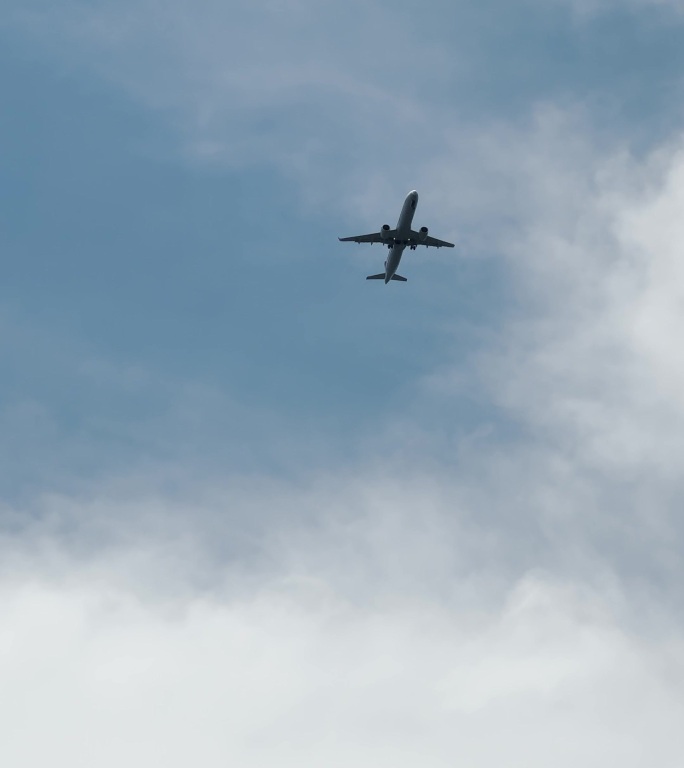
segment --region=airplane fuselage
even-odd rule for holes
[[[389,253],[385,263],[385,285],[389,282],[398,269],[402,256],[404,250],[410,237],[411,227],[417,206],[418,198],[418,193],[414,190],[409,193],[404,202],[396,227],[396,234],[392,243],[389,243]]]

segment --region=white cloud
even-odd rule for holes
[[[482,577],[455,573],[452,566],[486,547],[484,530],[465,530],[442,548],[437,541],[444,529],[425,534],[413,504],[422,504],[429,525],[435,514],[424,496],[402,504],[385,489],[372,494],[364,517],[355,506],[359,498],[347,483],[345,493],[316,493],[327,520],[316,529],[295,527],[274,537],[270,566],[218,564],[209,590],[181,591],[178,573],[187,574],[188,560],[198,567],[200,553],[157,538],[138,559],[129,544],[86,562],[57,556],[61,568],[47,567],[44,552],[24,571],[6,568],[0,595],[0,709],[5,727],[0,760],[21,768],[51,762],[57,765],[185,765],[191,760],[207,765],[358,765],[365,766],[452,765],[455,760],[483,768],[506,763],[530,766],[642,765],[645,752],[660,765],[674,767],[681,750],[681,632],[636,635],[620,619],[627,597],[609,585],[583,585],[534,570],[488,593],[486,578],[499,572],[494,560],[475,567]],[[151,515],[164,527],[169,517],[163,507]],[[432,577],[444,579],[442,595],[432,588]],[[305,506],[313,501],[300,493],[291,501]],[[174,587],[163,593],[163,575]],[[150,572],[161,577],[151,589]],[[194,511],[199,525],[207,517]]]
[[[676,212],[684,193],[680,140],[641,161],[622,152],[608,157],[579,157],[564,145],[564,155],[577,163],[572,169],[556,161],[543,148],[538,157],[548,161],[547,186],[540,186],[535,209],[521,238],[509,248],[511,272],[525,306],[518,320],[507,327],[505,356],[498,359],[507,376],[493,384],[508,406],[518,411],[526,423],[553,430],[574,441],[582,460],[602,469],[643,467],[675,477],[681,468],[681,431],[684,403],[681,396],[683,368],[677,363],[678,328],[681,321],[682,287],[679,253],[684,237]],[[540,175],[531,174],[533,185]]]
[[[457,759],[482,768],[502,764],[640,766],[645,758],[675,768],[681,752],[682,629],[660,593],[638,572],[645,552],[631,576],[609,566],[616,539],[602,549],[600,528],[612,511],[599,496],[614,480],[590,478],[555,444],[546,454],[537,440],[518,440],[507,452],[489,442],[472,444],[451,473],[377,463],[360,471],[315,477],[307,488],[253,477],[184,489],[183,498],[123,484],[103,488],[88,501],[46,496],[30,524],[21,513],[3,542],[0,599],[0,705],[8,735],[0,746],[1,761],[23,767],[45,763],[115,765],[183,764],[298,765],[451,765]]]

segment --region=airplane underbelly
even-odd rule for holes
[[[402,250],[396,247],[392,249],[387,260],[386,269],[389,274],[394,274],[400,263],[402,254]]]

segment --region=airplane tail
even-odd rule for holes
[[[366,280],[385,280],[387,274],[383,273],[367,276]],[[407,278],[404,277],[397,274],[394,274],[390,280],[406,282]]]

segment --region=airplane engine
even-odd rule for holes
[[[388,224],[384,224],[381,229],[380,232],[381,236],[383,240],[387,238],[390,230],[390,226]]]
[[[427,239],[428,235],[428,228],[424,226],[420,228],[419,233],[421,241],[425,241]]]

